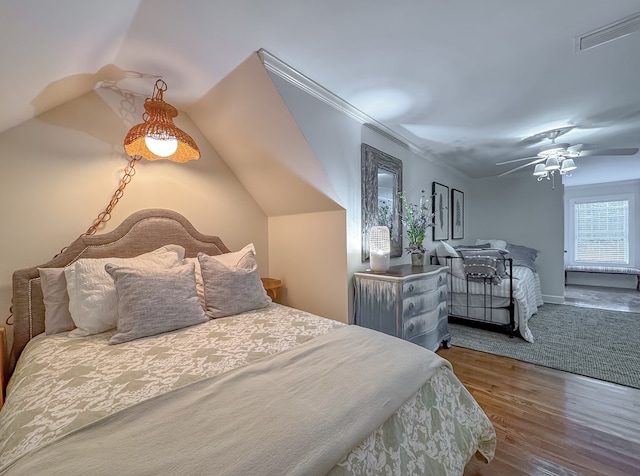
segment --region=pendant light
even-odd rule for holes
[[[200,152],[194,140],[186,133],[174,125],[173,120],[178,114],[177,109],[163,100],[163,94],[167,89],[167,85],[162,79],[158,79],[155,84],[152,97],[145,100],[144,107],[143,122],[135,126],[129,131],[124,140],[124,149],[130,157],[141,157],[149,160],[166,159],[181,163],[200,158]]]

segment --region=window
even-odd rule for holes
[[[630,225],[629,198],[618,197],[605,199],[584,199],[572,201],[573,223],[573,263],[591,263],[625,265],[630,264],[629,237]]]

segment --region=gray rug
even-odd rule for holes
[[[535,343],[528,343],[518,336],[511,338],[507,334],[450,323],[451,344],[519,360],[640,389],[640,313],[615,311],[554,304],[544,304],[530,320],[529,325],[535,339]]]

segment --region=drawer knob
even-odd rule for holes
[[[414,290],[414,285],[412,284],[410,284],[408,288],[408,291],[411,292]]]
[[[408,332],[413,332],[414,330],[414,324],[412,324],[414,323],[410,324],[408,330],[410,331]]]
[[[411,310],[415,309],[414,308],[414,303],[412,302],[410,303],[409,304],[408,309]]]

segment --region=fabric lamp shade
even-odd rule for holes
[[[177,109],[163,100],[163,93],[166,89],[166,82],[159,80],[155,84],[153,97],[147,98],[144,104],[145,112],[143,116],[143,122],[133,127],[126,136],[124,142],[124,148],[127,154],[132,157],[138,156],[150,160],[166,159],[181,163],[200,158],[200,152],[195,142],[192,138],[173,123],[173,118],[178,115]]]
[[[384,273],[389,269],[390,263],[390,253],[391,249],[390,242],[390,232],[388,227],[384,226],[375,226],[371,228],[369,237],[370,259],[370,270],[376,273]]]

